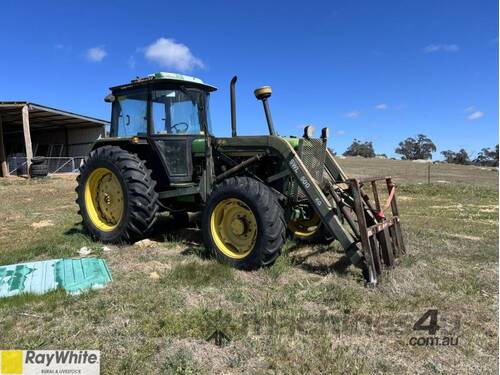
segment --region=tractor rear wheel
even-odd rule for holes
[[[155,224],[159,207],[158,202],[158,195],[155,190],[156,183],[151,177],[151,172],[139,158],[134,154],[115,146],[103,146],[91,152],[80,168],[80,173],[77,179],[78,185],[76,189],[77,199],[84,226],[94,239],[103,242],[132,242],[144,238]]]
[[[208,199],[203,213],[202,226],[205,244],[215,255],[221,261],[241,269],[254,269],[272,264],[279,255],[286,240],[286,227],[283,210],[273,192],[264,184],[254,179],[247,177],[233,177],[225,180],[217,186]]]

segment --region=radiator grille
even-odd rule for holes
[[[298,153],[307,170],[318,184],[322,183],[324,176],[324,169],[326,153],[326,143],[321,139],[307,139],[305,138],[300,141]],[[307,198],[295,180],[294,179],[291,183],[290,195],[299,200]]]
[[[321,183],[323,178],[323,173],[325,161],[326,151],[326,143],[321,139],[303,139],[301,158],[309,172],[315,180],[319,183]]]

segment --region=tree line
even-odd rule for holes
[[[483,148],[473,160],[465,149],[461,149],[457,151],[447,150],[441,151],[445,162],[455,164],[471,165],[490,166],[494,166],[498,167],[499,163],[499,146],[498,144],[493,148]],[[431,139],[424,134],[419,134],[415,137],[409,137],[399,143],[398,147],[395,149],[395,153],[399,154],[402,160],[432,159],[432,153],[436,152],[437,148]],[[374,149],[373,142],[369,141],[362,142],[358,139],[354,139],[352,143],[343,154],[345,156],[359,156],[368,158],[379,157],[388,157],[384,154],[376,154]]]

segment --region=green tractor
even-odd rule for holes
[[[97,140],[81,167],[78,178],[77,199],[84,226],[95,240],[114,243],[133,242],[144,238],[151,232],[161,211],[169,211],[174,217],[181,218],[189,212],[202,212],[201,227],[205,244],[219,260],[241,269],[254,269],[272,264],[278,256],[288,236],[309,243],[339,241],[352,263],[361,268],[368,283],[375,284],[384,266],[393,267],[396,258],[405,251],[395,195],[395,185],[390,177],[366,179],[348,179],[327,147],[328,128],[322,129],[320,138],[313,138],[313,127],[305,127],[303,137],[282,137],[275,132],[268,102],[272,92],[268,85],[254,91],[257,99],[262,101],[270,135],[254,136],[237,136],[235,93],[236,76],[230,82],[232,137],[218,137],[212,134],[209,113],[209,96],[216,88],[194,77],[163,72],[136,79],[127,84],[114,87],[104,101],[112,103],[110,137]],[[376,183],[383,181],[387,188],[387,202],[383,205]]]

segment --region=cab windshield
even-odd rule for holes
[[[157,89],[147,92],[142,90],[117,96],[113,106],[112,126],[113,136],[125,137],[148,134],[148,105],[150,105],[150,128],[152,134],[161,135],[198,135],[202,133],[204,119],[209,128],[208,111],[208,94],[200,89]],[[205,120],[202,116],[206,116]]]

